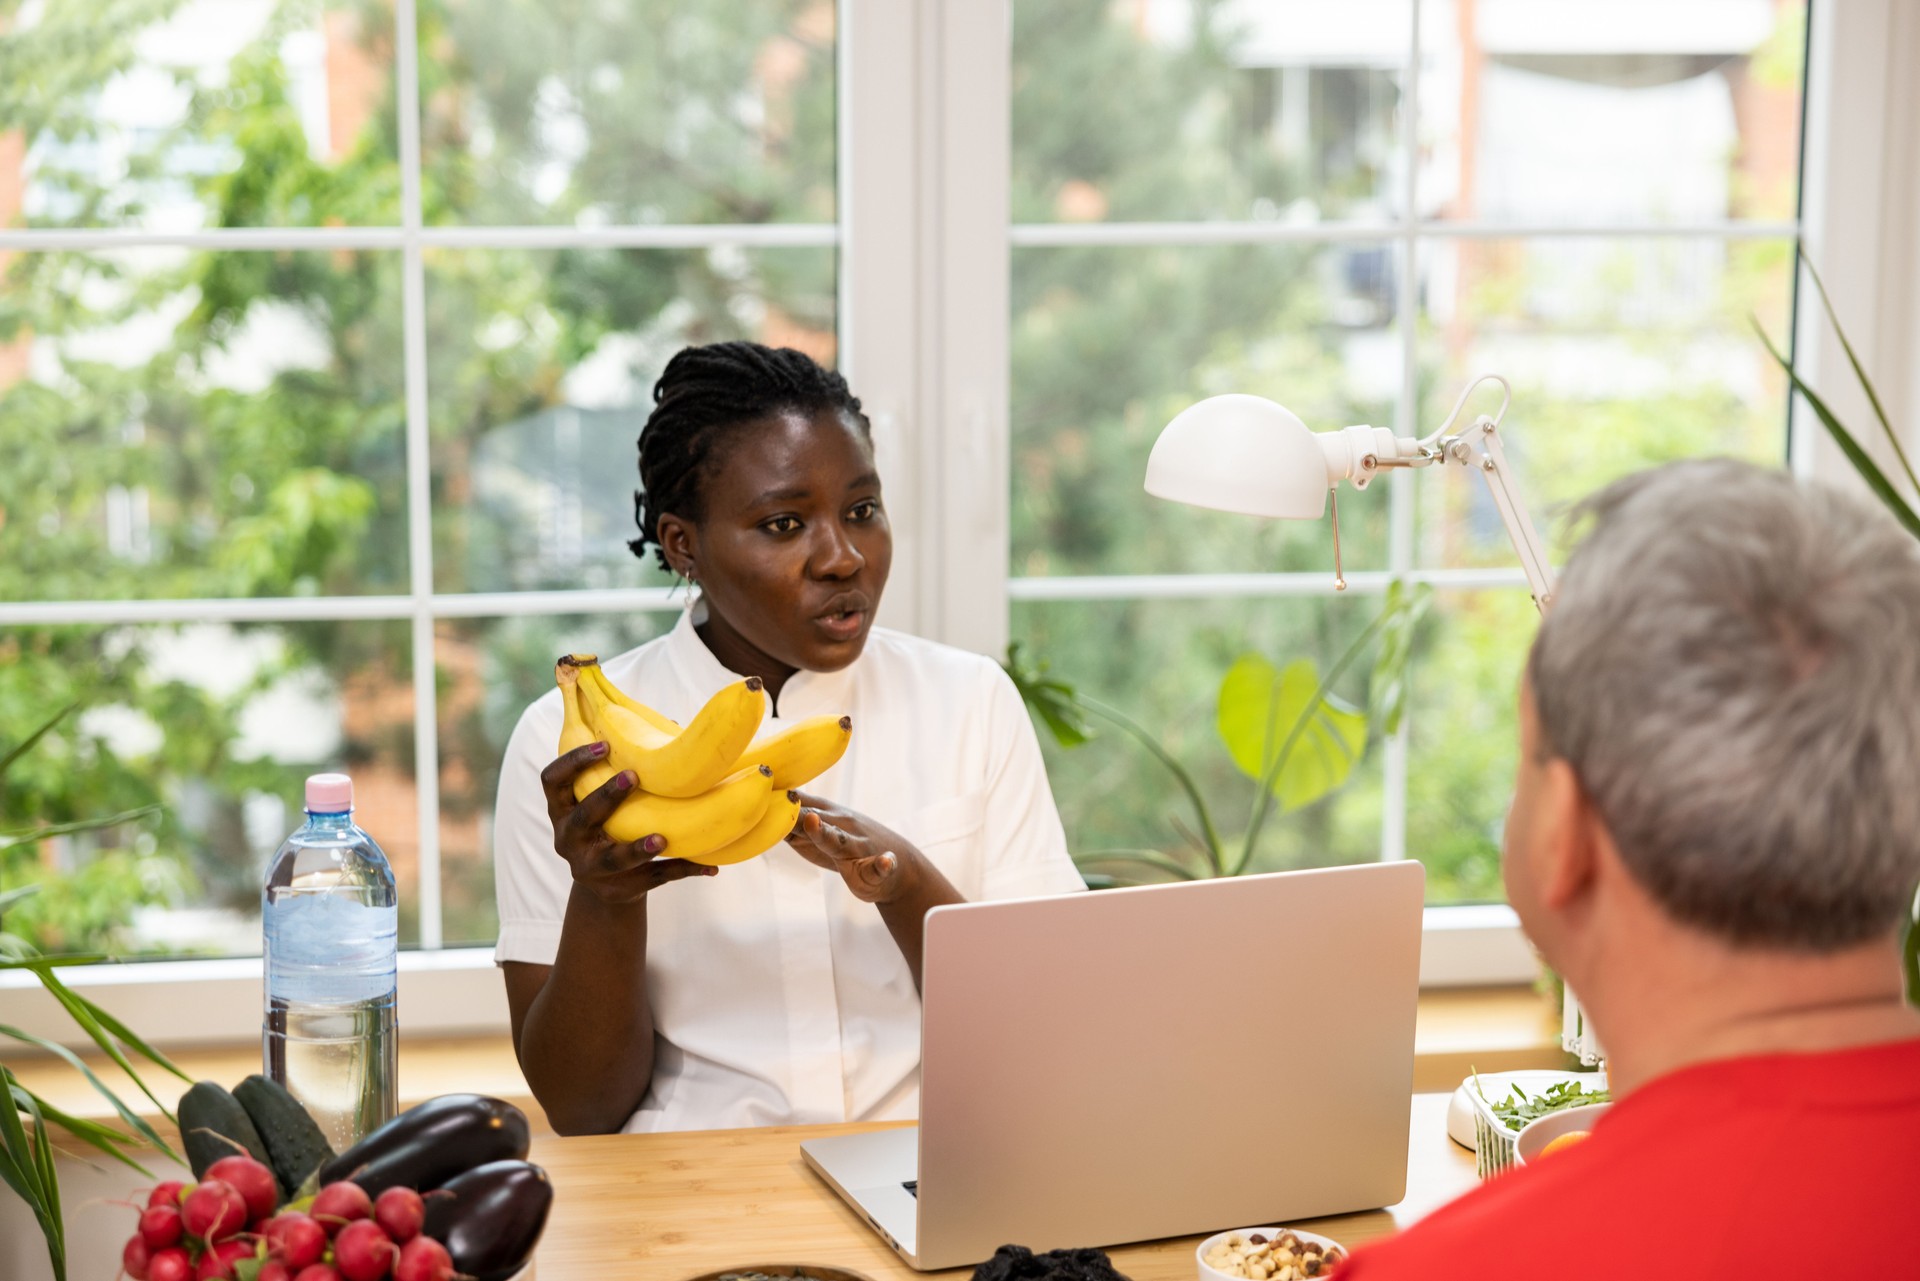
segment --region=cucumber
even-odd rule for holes
[[[282,1189],[283,1200],[297,1196],[308,1177],[336,1155],[321,1130],[308,1112],[283,1086],[260,1074],[253,1074],[234,1087],[232,1093],[252,1121],[269,1154],[271,1166]]]
[[[268,1152],[249,1115],[233,1094],[215,1082],[202,1080],[193,1085],[179,1100],[177,1116],[184,1151],[196,1180],[203,1177],[205,1170],[220,1158],[245,1152],[271,1168]]]

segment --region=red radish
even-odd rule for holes
[[[150,1258],[147,1271],[147,1281],[193,1281],[193,1265],[186,1248],[171,1247],[155,1252]]]
[[[135,1281],[147,1281],[150,1264],[150,1251],[141,1236],[135,1235],[128,1240],[123,1249],[122,1271]]]
[[[210,1247],[201,1255],[194,1272],[194,1281],[231,1281],[235,1276],[233,1265],[240,1260],[256,1257],[256,1246],[250,1242],[235,1239],[222,1241]]]
[[[315,1197],[309,1211],[314,1218],[334,1230],[351,1221],[369,1218],[373,1209],[372,1200],[358,1184],[343,1180],[324,1186]]]
[[[421,1195],[411,1188],[396,1186],[384,1190],[374,1202],[373,1218],[396,1244],[404,1244],[419,1235],[424,1220],[425,1208]]]
[[[322,1260],[328,1244],[325,1228],[311,1216],[295,1211],[285,1211],[267,1222],[263,1234],[268,1244],[270,1256],[284,1262],[293,1273]]]
[[[394,1281],[452,1281],[456,1276],[449,1253],[443,1243],[428,1237],[418,1236],[406,1243],[401,1249],[398,1261],[394,1269]]]
[[[179,1243],[184,1233],[184,1226],[180,1210],[174,1205],[161,1204],[150,1207],[141,1214],[138,1232],[150,1251],[157,1251]]]
[[[177,1209],[182,1198],[182,1193],[187,1185],[179,1181],[167,1181],[159,1184],[150,1192],[147,1202],[148,1207],[163,1205],[171,1206]]]
[[[182,1217],[187,1234],[206,1242],[217,1242],[232,1236],[243,1229],[248,1220],[245,1203],[240,1193],[230,1185],[218,1180],[206,1180],[193,1187],[182,1204]]]
[[[247,1209],[247,1217],[250,1221],[270,1217],[278,1204],[278,1185],[273,1172],[265,1165],[249,1156],[236,1154],[216,1160],[205,1172],[204,1178],[226,1182],[240,1192]]]
[[[285,1264],[278,1260],[269,1260],[263,1263],[256,1276],[254,1281],[292,1281],[293,1274]]]
[[[302,1270],[294,1276],[293,1281],[342,1281],[341,1275],[337,1269],[327,1264],[314,1264]]]
[[[350,1223],[341,1229],[333,1240],[334,1262],[345,1281],[379,1281],[388,1276],[399,1252],[384,1230],[369,1219]]]

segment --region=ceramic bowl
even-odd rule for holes
[[[1564,1109],[1544,1115],[1529,1123],[1520,1130],[1514,1144],[1516,1163],[1523,1165],[1538,1160],[1541,1149],[1554,1139],[1568,1133],[1579,1131],[1591,1131],[1598,1119],[1612,1104],[1602,1103]]]
[[[1215,1246],[1235,1237],[1250,1237],[1257,1234],[1270,1240],[1289,1231],[1303,1243],[1319,1243],[1323,1253],[1337,1249],[1344,1255],[1346,1248],[1330,1238],[1297,1228],[1268,1226],[1236,1229],[1213,1234],[1200,1243],[1196,1250],[1195,1257],[1198,1281],[1243,1281],[1231,1274],[1217,1270],[1206,1263],[1206,1256]]]

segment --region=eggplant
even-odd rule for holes
[[[523,1160],[502,1160],[479,1166],[448,1181],[427,1201],[423,1232],[447,1247],[455,1272],[478,1281],[503,1281],[525,1266],[543,1230],[553,1198],[553,1188],[544,1170]]]
[[[318,1186],[349,1179],[375,1198],[389,1187],[404,1186],[424,1193],[439,1187],[457,1175],[487,1163],[524,1158],[529,1150],[529,1126],[523,1111],[501,1099],[469,1094],[450,1094],[428,1099],[382,1125],[319,1168]]]

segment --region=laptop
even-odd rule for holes
[[[1036,1249],[1105,1246],[1372,1209],[1398,1202],[1405,1192],[1424,883],[1421,864],[1394,862],[941,907],[928,913],[924,934],[921,1093],[919,1125],[804,1141],[803,1158],[916,1270],[975,1265],[1009,1242]]]

